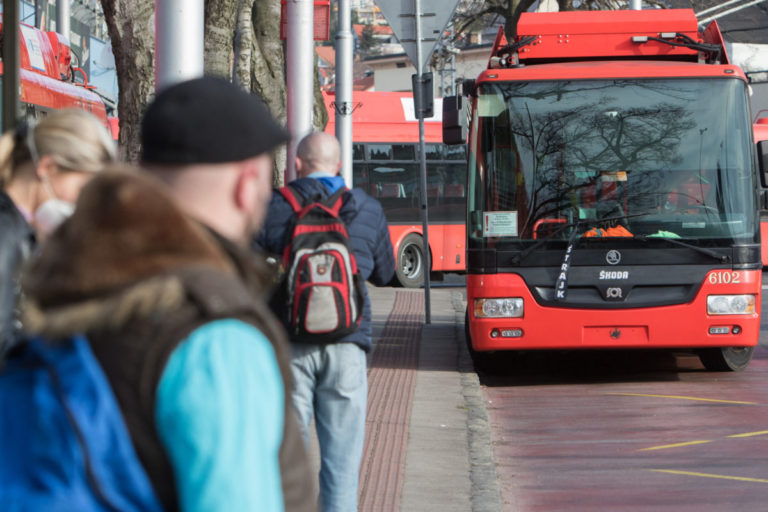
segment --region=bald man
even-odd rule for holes
[[[357,512],[358,477],[363,447],[367,393],[366,354],[371,348],[371,314],[370,301],[365,291],[363,317],[358,330],[336,342],[328,344],[314,344],[291,339],[291,368],[295,383],[293,402],[306,443],[308,442],[310,421],[314,417],[321,451],[320,500],[324,512]],[[361,276],[376,286],[386,285],[392,278],[394,271],[394,257],[386,220],[379,203],[360,189],[354,188],[344,195],[340,216],[347,226],[352,250]],[[316,131],[304,138],[297,147],[296,167],[299,178],[288,184],[304,198],[324,199],[346,185],[339,175],[341,165],[339,143],[332,135]],[[257,247],[269,253],[281,256],[288,241],[287,234],[294,212],[282,194],[273,194],[264,227],[255,242]]]

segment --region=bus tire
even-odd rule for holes
[[[745,369],[749,363],[754,353],[754,347],[718,347],[714,348],[708,348],[699,350],[698,354],[701,361],[707,370],[712,371],[740,371]]]
[[[397,254],[396,268],[395,276],[400,285],[406,288],[417,288],[423,285],[424,279],[425,261],[423,247],[423,240],[421,236],[412,232],[405,237],[399,247]]]

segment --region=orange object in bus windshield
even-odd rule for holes
[[[585,237],[633,237],[632,233],[622,226],[614,226],[616,227],[604,228],[593,228],[585,232],[582,236]]]

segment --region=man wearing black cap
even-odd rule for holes
[[[276,510],[316,510],[313,485],[299,431],[289,406],[291,390],[289,360],[284,332],[263,303],[270,277],[263,263],[241,247],[262,223],[271,191],[271,159],[268,152],[289,138],[260,101],[224,80],[203,77],[164,89],[148,108],[142,121],[143,165],[149,173],[109,172],[92,181],[81,195],[75,213],[50,240],[27,277],[32,330],[52,336],[85,332],[115,394],[138,456],[165,510]]]

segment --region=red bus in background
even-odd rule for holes
[[[757,114],[753,128],[755,142],[760,148],[759,143],[768,140],[768,110],[762,110]],[[761,208],[760,215],[761,247],[761,259],[763,267],[768,267],[768,210]],[[763,169],[762,172],[768,172],[768,169]]]
[[[114,136],[115,131],[108,123],[106,107],[101,97],[94,91],[95,87],[88,85],[85,73],[79,68],[73,68],[71,64],[71,50],[68,40],[63,36],[55,32],[46,32],[22,23],[20,27],[20,98],[22,105],[22,113],[28,117],[39,118],[54,110],[65,108],[79,108],[90,112],[102,121]],[[0,75],[2,72],[2,65],[0,61]]]
[[[389,92],[355,92],[353,94],[353,185],[363,189],[380,202],[386,215],[396,259],[396,280],[404,287],[418,287],[423,284],[425,265],[423,254],[422,220],[419,202],[419,143],[418,121],[415,117],[411,93]],[[440,99],[436,99],[436,116],[425,120],[425,129],[430,252],[433,272],[464,272],[465,264],[466,155],[464,146],[449,146],[442,144]],[[334,94],[325,94],[324,98],[329,116],[326,132],[335,134]]]

